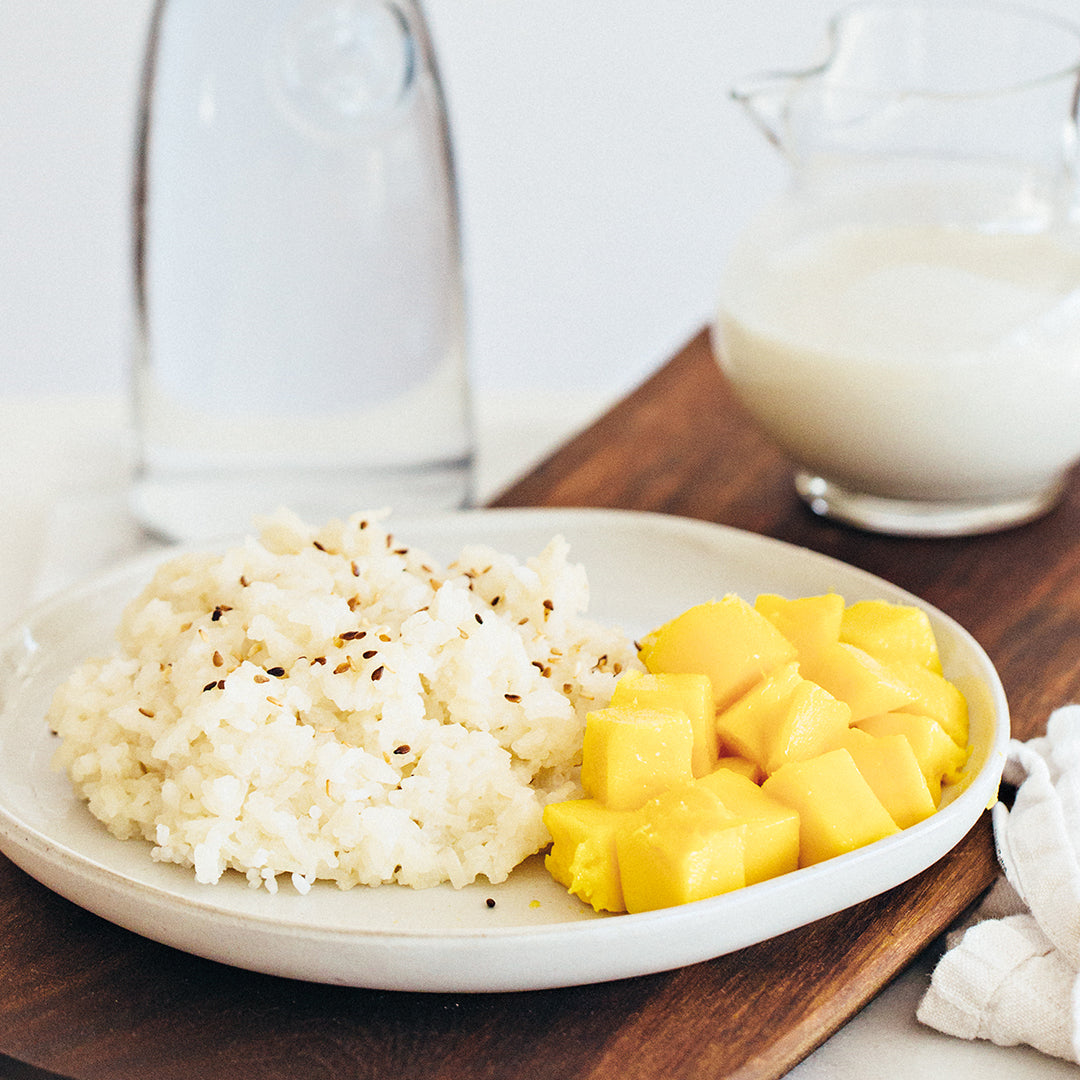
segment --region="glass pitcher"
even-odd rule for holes
[[[1077,197],[1077,105],[1080,92],[1080,30],[1058,19],[1011,6],[949,0],[871,1],[847,7],[831,24],[831,50],[825,63],[807,70],[755,79],[733,92],[792,168],[788,189],[740,236],[727,267],[715,335],[717,357],[737,396],[796,465],[796,489],[815,512],[871,530],[906,535],[948,535],[995,530],[1029,520],[1054,506],[1080,450],[1080,210]]]

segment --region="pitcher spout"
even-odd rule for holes
[[[769,142],[781,150],[785,148],[791,99],[795,88],[802,83],[809,73],[767,73],[746,78],[731,88],[730,97],[745,109],[755,126],[759,128]]]

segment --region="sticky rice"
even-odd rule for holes
[[[577,797],[585,711],[607,704],[618,672],[636,663],[632,641],[587,619],[588,581],[560,537],[525,563],[485,546],[469,546],[446,567],[390,534],[380,515],[361,515],[315,528],[284,512],[263,523],[260,534],[227,551],[181,555],[166,562],[122,615],[114,654],[80,666],[55,694],[47,720],[62,740],[55,758],[93,814],[118,838],[149,840],[152,859],[192,866],[199,882],[217,883],[230,868],[273,892],[283,874],[303,893],[319,878],[347,887],[395,882],[419,888],[447,882],[459,887],[482,875],[495,884],[549,840],[541,815],[547,802]]]

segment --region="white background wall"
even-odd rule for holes
[[[825,22],[840,0],[428,0],[450,104],[460,170],[471,303],[474,381],[479,392],[576,386],[591,394],[619,394],[635,384],[710,317],[720,269],[736,230],[782,181],[783,165],[726,95],[735,78],[762,69],[800,65],[819,56]],[[0,391],[115,390],[124,383],[128,352],[128,193],[136,85],[150,0],[0,0]],[[1080,17],[1080,0],[1042,0],[1041,7]]]

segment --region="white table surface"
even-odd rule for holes
[[[140,551],[147,542],[126,511],[125,498],[130,456],[125,404],[118,395],[16,396],[0,396],[0,597],[0,623],[8,624],[39,597]],[[989,1075],[1013,1080],[1075,1080],[1077,1067],[1025,1048],[1001,1048],[982,1042],[968,1043],[933,1031],[917,1023],[914,1010],[928,982],[933,957],[925,955],[870,1005],[788,1075],[794,1080],[924,1080],[927,1076],[979,1080]],[[480,496],[491,496],[607,405],[600,395],[570,397],[554,393],[545,398],[505,396],[478,401]]]

